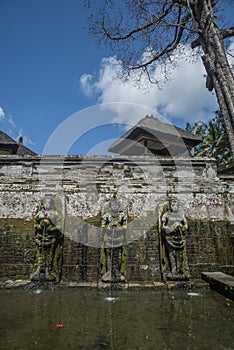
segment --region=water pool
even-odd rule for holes
[[[109,293],[92,290],[0,290],[0,308],[1,312],[0,325],[0,349],[9,350],[30,350],[34,349],[47,350],[66,350],[70,349],[79,350],[107,349],[116,350],[182,350],[186,349],[191,350],[229,350],[234,349],[234,328],[233,324],[234,308],[234,303],[213,291],[201,290],[189,292],[185,290],[163,291],[121,291]]]

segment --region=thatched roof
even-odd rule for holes
[[[146,153],[146,148],[150,153],[163,155],[176,154],[181,154],[195,146],[201,142],[200,138],[193,134],[176,126],[166,123],[160,121],[152,115],[142,119],[132,128],[110,146],[109,151],[113,153],[138,155]]]
[[[0,144],[14,144],[17,142],[14,140],[8,135],[2,131],[0,129]]]
[[[35,155],[37,154],[22,144],[22,141],[17,143],[17,142],[8,135],[2,131],[0,129],[0,154],[6,154],[25,155]]]

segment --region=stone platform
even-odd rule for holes
[[[221,272],[202,272],[201,276],[204,281],[208,282],[211,288],[229,298],[233,300],[234,300],[234,277]]]

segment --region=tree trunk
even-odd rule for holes
[[[204,54],[202,58],[203,59],[203,63],[207,73],[207,81],[206,85],[209,91],[215,90],[221,113],[224,119],[231,147],[232,153],[234,159],[234,79],[224,48],[222,35],[216,24],[211,3],[211,0],[195,0],[191,9],[195,24],[199,32],[199,42],[203,50]]]

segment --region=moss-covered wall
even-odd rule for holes
[[[234,274],[234,248],[232,239],[232,235],[234,231],[234,226],[227,221],[205,221],[195,220],[189,222],[189,230],[187,238],[187,253],[191,274],[195,277],[199,277],[202,271],[220,271],[227,273]]]
[[[189,222],[189,231],[186,237],[187,241],[187,253],[189,266],[192,278],[199,278],[202,271],[215,271],[220,270],[227,273],[234,274],[233,267],[234,263],[233,258],[233,252],[232,237],[233,227],[228,221],[219,221],[207,222],[195,220]],[[33,270],[33,266],[35,255],[35,246],[33,222],[28,220],[20,219],[0,219],[0,279],[3,281],[10,279],[28,279]],[[138,240],[127,245],[127,279],[130,281],[161,281],[159,240],[158,229],[156,225]],[[92,247],[87,246],[70,239],[65,236],[63,248],[62,271],[62,281],[67,282],[71,281],[78,282],[94,282],[100,279],[100,248]]]
[[[32,269],[34,258],[35,248],[34,250],[35,245],[33,225],[33,222],[28,220],[11,218],[0,219],[0,277],[2,280],[9,279],[23,279],[30,276]]]
[[[216,167],[214,160],[158,159],[151,157],[87,157],[36,157],[0,156],[0,279],[27,279],[32,272],[35,255],[35,242],[32,216],[36,203],[48,194],[58,199],[63,225],[64,240],[62,254],[62,281],[97,281],[100,277],[100,246],[98,242],[101,232],[101,216],[115,192],[128,216],[126,245],[127,249],[127,265],[126,276],[129,281],[161,281],[159,233],[158,224],[160,213],[169,193],[174,194],[178,197],[183,211],[189,222],[189,229],[186,237],[187,243],[187,256],[192,278],[199,278],[201,270],[212,271],[219,270],[233,274],[234,186],[232,182],[226,183],[217,178]]]

